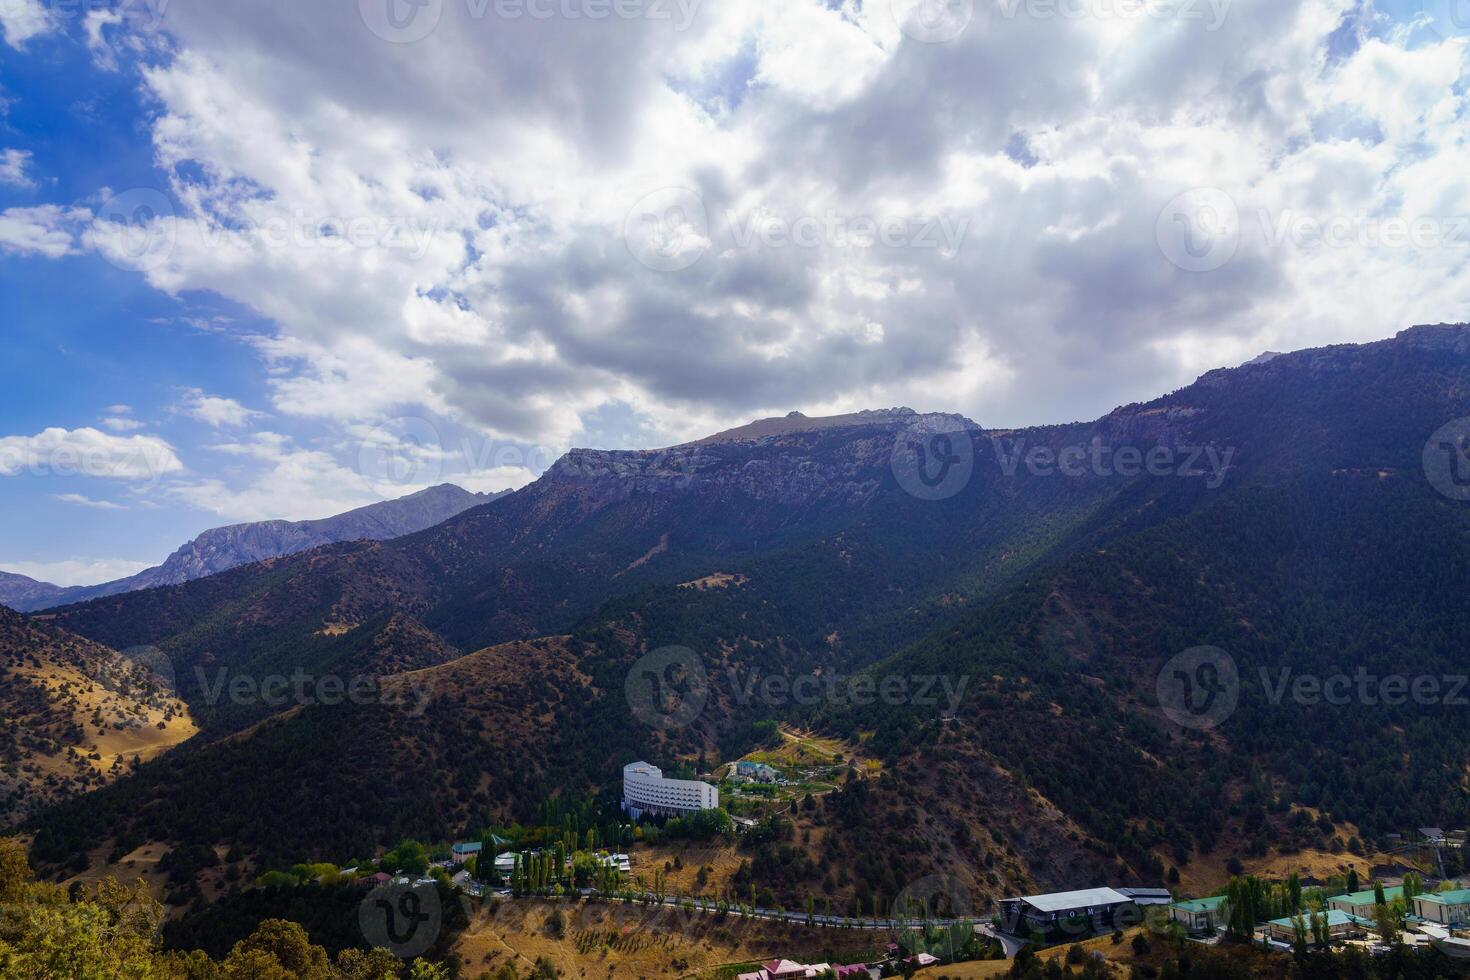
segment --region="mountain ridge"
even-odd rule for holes
[[[1319,349],[1203,376],[1190,386],[1085,423],[967,434],[974,469],[950,497],[928,499],[901,481],[895,419],[748,433],[749,438],[654,451],[574,451],[513,497],[398,540],[331,545],[189,583],[56,610],[58,624],[113,645],[157,643],[184,677],[200,662],[250,676],[304,664],[343,665],[386,615],[406,615],[405,650],[432,634],[456,650],[500,650],[418,676],[463,678],[411,719],[370,706],[309,707],[224,750],[205,741],[49,815],[37,838],[38,857],[52,866],[74,861],[113,834],[194,844],[237,843],[255,855],[294,860],[322,840],[360,850],[374,834],[446,837],[486,818],[529,819],[546,795],[616,786],[618,760],[642,757],[659,764],[740,757],[762,720],[813,727],[881,754],[892,783],[818,803],[811,826],[830,867],[852,867],[859,882],[837,881],[838,894],[889,893],[894,873],[866,856],[904,852],[914,875],[966,866],[964,879],[983,896],[1101,876],[1161,881],[1170,865],[1249,853],[1303,807],[1374,834],[1405,820],[1451,826],[1464,807],[1443,797],[1470,755],[1456,731],[1396,733],[1360,711],[1327,717],[1267,714],[1250,686],[1238,729],[1207,737],[1170,730],[1151,687],[1162,665],[1186,647],[1222,643],[1248,668],[1297,663],[1328,671],[1342,655],[1382,647],[1423,668],[1446,664],[1447,640],[1470,631],[1470,607],[1440,579],[1469,567],[1470,514],[1435,489],[1421,463],[1425,440],[1450,419],[1470,415],[1470,331],[1456,326],[1366,345]],[[373,794],[332,791],[320,815],[305,803],[328,773],[286,788],[302,802],[287,835],[267,809],[211,837],[212,801],[183,787],[220,767],[242,781],[241,798],[264,802],[324,732],[335,742],[404,745],[412,773],[372,765]],[[885,705],[852,715],[784,700],[742,699],[738,678],[852,674],[866,669],[901,677],[973,677],[967,700],[950,716],[923,705]],[[650,730],[625,698],[625,682],[642,656],[672,646],[697,652],[709,676],[704,712],[677,731]],[[1379,744],[1423,759],[1426,774],[1394,787],[1394,805],[1373,811],[1330,759],[1334,739],[1354,739],[1354,755],[1386,781]],[[1071,476],[1054,465],[1062,450],[1095,445],[1176,460],[1162,472],[1083,468]],[[1214,485],[1179,468],[1205,446],[1230,452],[1228,472]],[[914,794],[935,795],[923,852],[904,845]],[[512,697],[502,688],[526,647],[570,635],[523,674]],[[1024,793],[1057,830],[1031,836],[1013,819]],[[478,741],[486,704],[517,742]],[[1006,463],[1011,442],[1048,453],[1046,467]],[[810,868],[801,863],[780,897],[795,908]],[[1294,835],[1325,849],[1332,841],[1310,828]],[[1054,737],[1037,744],[1014,733],[1044,730]],[[719,574],[723,588],[681,587]],[[1353,635],[1354,609],[1374,636]],[[520,757],[538,759],[538,773],[521,772]]]
[[[308,550],[321,545],[354,540],[383,540],[419,531],[473,507],[492,502],[510,492],[473,493],[452,484],[442,484],[399,498],[371,504],[326,518],[300,521],[275,520],[234,524],[206,530],[170,554],[162,563],[128,577],[90,586],[63,587],[0,571],[0,602],[23,613],[166,585],[177,585],[222,572],[244,564]]]

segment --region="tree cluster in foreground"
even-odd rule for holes
[[[0,839],[0,976],[17,980],[204,980],[449,980],[447,967],[423,959],[406,965],[386,950],[343,949],[334,959],[320,946],[312,944],[302,925],[278,919],[263,920],[251,935],[240,941],[220,960],[200,951],[163,951],[158,938],[165,911],[141,882],[130,888],[111,878],[74,890],[34,880],[23,845],[11,838]]]

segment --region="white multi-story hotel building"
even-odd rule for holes
[[[718,788],[702,781],[666,779],[659,768],[641,761],[626,765],[623,771],[624,809],[636,820],[645,813],[670,816],[678,816],[720,806]]]

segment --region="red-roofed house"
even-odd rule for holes
[[[739,975],[737,980],[806,980],[820,976],[833,968],[828,964],[801,964],[787,959],[776,959],[767,963],[759,970],[749,973]]]

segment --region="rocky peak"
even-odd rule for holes
[[[808,417],[798,412],[760,420],[692,442],[660,450],[626,451],[574,449],[559,459],[533,487],[536,493],[553,493],[555,487],[578,487],[602,503],[638,495],[656,496],[691,493],[721,500],[736,496],[787,504],[804,504],[819,499],[860,503],[872,498],[888,469],[895,434],[902,431],[937,432],[980,429],[975,423],[957,414],[920,414],[907,406],[824,417]]]

